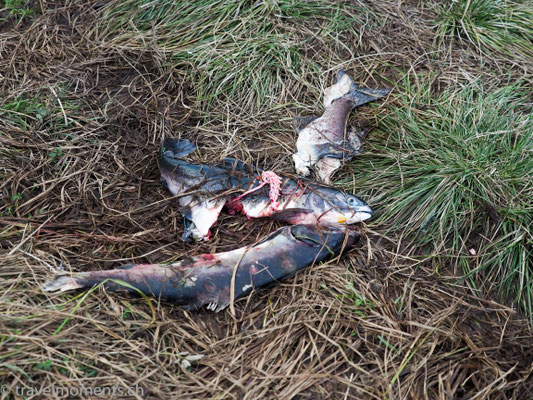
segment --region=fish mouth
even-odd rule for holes
[[[367,205],[363,205],[353,209],[354,208],[346,210],[345,216],[346,215],[350,217],[346,218],[348,223],[354,223],[366,221],[372,217],[374,213],[372,209]]]
[[[365,221],[369,219],[373,216],[373,211],[368,205],[364,205],[356,208],[333,208],[327,211],[317,218],[317,222],[320,224],[332,225],[336,226],[341,225],[349,225],[354,224]]]

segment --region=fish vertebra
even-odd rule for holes
[[[182,158],[194,150],[195,146],[189,140],[166,139],[160,152],[159,163],[162,183],[174,195],[182,195],[178,201],[185,210],[184,214],[186,231],[183,237],[185,240],[205,238],[209,236],[209,229],[216,221],[224,205],[232,212],[241,212],[250,218],[273,217],[294,224],[351,224],[363,221],[372,216],[372,210],[366,203],[356,197],[335,189],[304,180],[295,181],[287,178],[276,180],[270,171],[263,171],[233,159],[224,159],[221,163],[212,165],[190,163]],[[262,180],[267,180],[280,191],[273,196],[266,186],[260,188]]]
[[[296,143],[297,151],[293,156],[296,171],[303,176],[307,176],[311,173],[310,168],[314,168],[319,179],[325,183],[330,183],[331,175],[341,166],[342,162],[350,159],[362,151],[362,143],[364,136],[364,132],[356,133],[351,127],[347,129],[347,122],[350,111],[354,108],[385,96],[389,93],[390,89],[371,89],[359,87],[344,71],[340,70],[335,84],[325,90],[324,102],[325,110],[324,114],[320,117],[295,118],[294,123],[295,128],[298,133],[298,138]]]
[[[169,265],[161,264],[148,264],[130,265],[111,270],[74,273],[70,276],[62,276],[45,284],[43,290],[53,292],[62,292],[102,284],[111,291],[124,290],[134,293],[138,291],[151,296],[167,299],[191,309],[207,304],[210,309],[218,311],[229,305],[231,298],[231,283],[235,268],[234,295],[235,299],[248,293],[254,288],[260,288],[292,276],[301,269],[339,254],[345,246],[350,246],[359,239],[359,233],[346,227],[323,227],[304,225],[296,225],[281,228],[256,244],[227,252],[202,255],[179,261]]]

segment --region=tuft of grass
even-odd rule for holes
[[[533,2],[529,1],[497,0],[458,0],[450,2],[443,2],[438,6],[437,17],[435,24],[440,42],[446,38],[455,38],[464,43],[471,43],[487,55],[495,51],[512,56],[533,56],[533,50]]]
[[[8,16],[12,18],[16,21],[20,21],[24,19],[34,13],[34,11],[31,7],[31,2],[28,0],[3,0],[0,4],[1,8],[0,11],[6,11]],[[6,18],[2,18],[0,13],[0,21],[8,19]]]
[[[11,123],[24,129],[28,129],[31,125],[31,121],[41,121],[50,114],[46,107],[41,101],[37,95],[32,98],[29,98],[19,95],[15,99],[0,106],[0,116]]]
[[[485,289],[497,289],[501,294],[514,297],[520,308],[533,317],[533,265],[532,261],[533,227],[533,120],[531,113],[531,99],[527,86],[517,83],[486,91],[478,82],[461,88],[446,91],[437,99],[428,91],[406,87],[406,92],[398,98],[399,105],[384,117],[378,142],[352,164],[353,181],[340,181],[347,186],[373,195],[372,204],[378,206],[380,213],[379,221],[388,224],[392,230],[413,238],[433,252],[466,260],[466,274],[477,279]]]
[[[104,8],[102,22],[96,29],[98,36],[130,48],[143,48],[153,46],[169,55],[176,67],[185,67],[192,94],[203,105],[202,109],[207,110],[215,98],[230,98],[238,94],[240,104],[243,109],[262,108],[265,101],[276,105],[276,97],[289,79],[295,82],[304,81],[307,73],[317,74],[321,69],[310,57],[306,57],[304,48],[311,46],[309,42],[326,37],[335,40],[345,30],[357,35],[357,25],[363,22],[367,11],[359,2],[344,4],[321,0],[306,1],[288,0],[255,2],[204,0],[191,3],[166,0],[156,2],[145,0],[128,0],[124,1],[114,1]]]
[[[60,131],[65,128],[74,124],[76,115],[71,115],[66,119],[65,115],[73,113],[79,110],[80,106],[75,101],[65,98],[63,100],[56,98],[45,92],[32,96],[18,95],[13,99],[2,104],[0,102],[0,117],[9,124],[20,128],[24,130],[29,130],[34,129],[40,126],[44,126],[53,131]]]

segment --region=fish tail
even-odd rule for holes
[[[363,88],[358,85],[348,76],[344,70],[339,70],[337,77],[337,82],[330,88],[326,89],[325,104],[326,106],[338,98],[349,98],[353,103],[355,108],[357,107],[383,97],[390,93],[390,89],[382,88],[375,89]]]
[[[132,269],[136,266],[132,264],[128,264],[113,270],[78,272],[68,276],[60,276],[44,284],[43,290],[49,292],[64,292],[76,289],[90,287],[101,283],[109,279],[118,279],[128,282],[130,279],[128,270]],[[105,285],[108,287],[112,285]]]
[[[170,153],[169,155],[173,158],[181,158],[185,157],[191,153],[196,149],[196,145],[190,141],[185,139],[166,138],[163,143],[161,150],[161,155],[165,153]]]
[[[43,290],[49,292],[64,292],[76,289],[85,287],[86,286],[83,279],[84,278],[79,275],[83,274],[76,274],[72,277],[68,276],[61,276],[53,280],[48,282],[43,286]]]
[[[375,89],[365,88],[360,87],[348,76],[344,70],[339,70],[337,78],[337,83],[341,81],[345,75],[351,82],[348,96],[353,99],[354,103],[354,107],[360,106],[369,102],[376,100],[385,96],[390,93],[390,89],[382,88]]]
[[[44,284],[43,290],[49,292],[55,292],[59,293],[81,288],[89,288],[102,284],[108,291],[125,291],[135,294],[144,294],[148,296],[159,297],[169,299],[179,304],[193,308],[204,303],[198,298],[203,295],[209,302],[213,302],[217,299],[205,294],[203,286],[207,281],[201,276],[197,276],[186,268],[182,270],[177,266],[158,264],[130,264],[112,270],[94,271],[75,273],[69,276],[61,276]],[[212,260],[200,259],[202,263],[213,264]],[[187,279],[189,274],[193,275],[191,279]]]
[[[350,89],[349,97],[354,100],[354,107],[357,107],[372,101],[376,100],[385,96],[390,93],[390,89],[382,88],[378,89],[360,88],[357,84],[353,83]]]

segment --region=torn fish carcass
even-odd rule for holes
[[[296,144],[297,152],[293,155],[293,159],[297,173],[303,176],[308,176],[313,168],[320,181],[330,184],[331,176],[343,163],[362,151],[364,132],[359,133],[347,126],[348,116],[352,109],[385,96],[389,93],[390,89],[371,89],[359,87],[342,69],[338,74],[337,81],[334,85],[325,89],[324,102],[325,111],[321,117],[295,118],[294,123],[295,128],[298,133],[298,138]]]
[[[305,180],[296,180],[280,177],[270,171],[264,171],[236,160],[227,158],[216,164],[191,163],[184,158],[196,148],[189,140],[166,139],[160,152],[159,163],[162,184],[174,195],[180,195],[179,202],[183,209],[186,230],[183,236],[185,240],[209,238],[209,229],[217,221],[219,214],[225,205],[231,213],[240,212],[251,218],[271,217],[294,224],[316,224],[328,225],[351,224],[363,221],[372,216],[372,211],[368,205],[358,198],[335,189]]]

